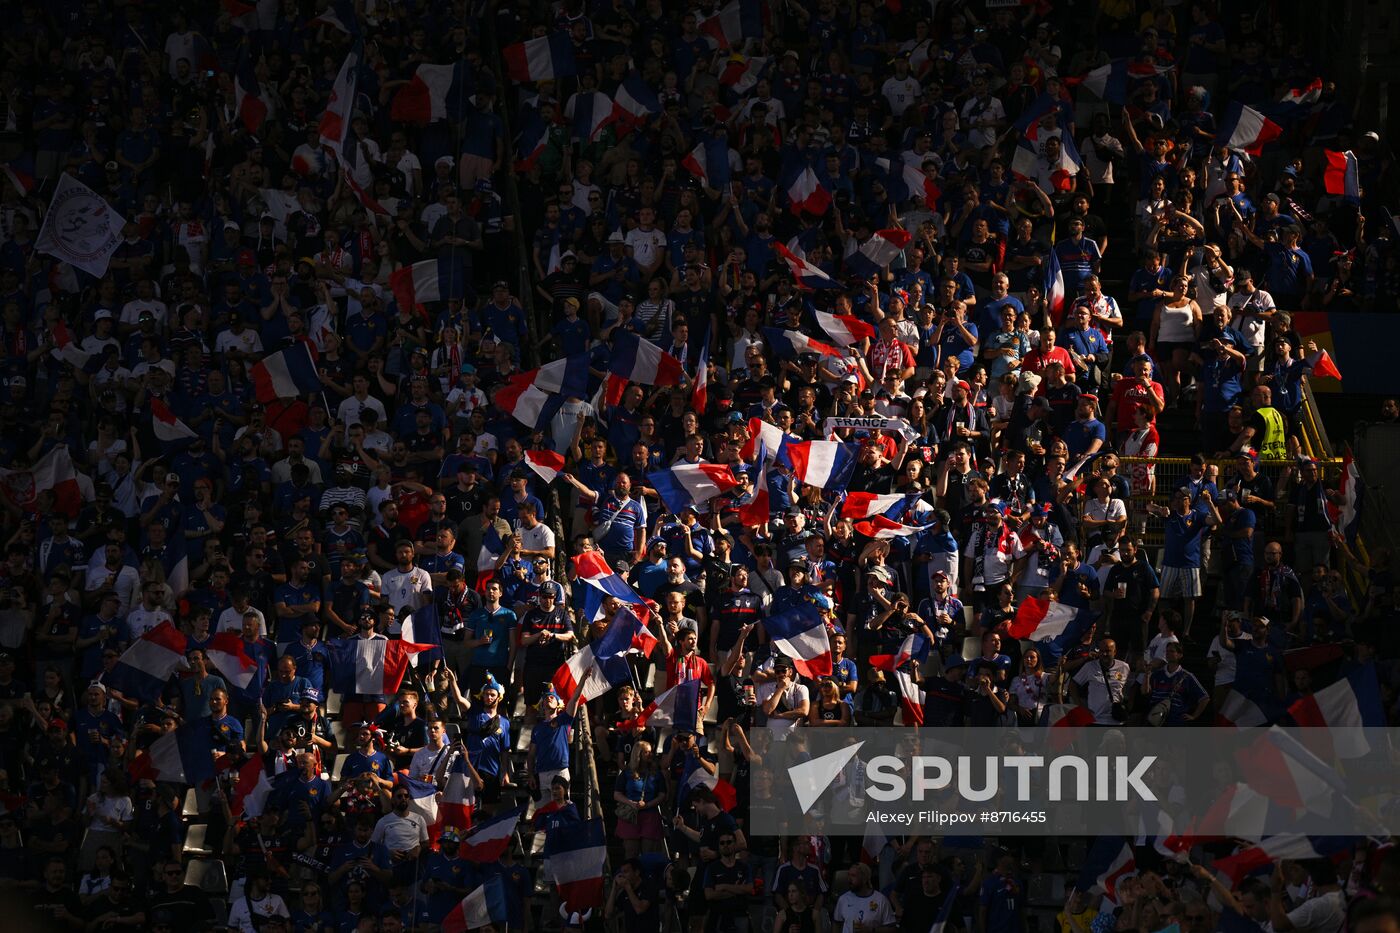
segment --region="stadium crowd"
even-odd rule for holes
[[[1387,840],[1355,840],[1239,878],[1211,868],[1248,844],[1206,839],[1172,855],[1128,837],[1137,873],[1104,885],[1090,868],[1103,842],[1006,836],[774,837],[750,831],[757,735],[828,726],[1194,725],[1286,721],[1323,690],[1369,685],[1368,724],[1396,721],[1397,599],[1386,552],[1359,557],[1339,480],[1303,443],[1304,384],[1331,363],[1292,323],[1298,311],[1394,311],[1400,284],[1393,155],[1284,5],[1196,2],[596,2],[1,0],[0,153],[7,160],[0,204],[0,535],[0,893],[40,929],[356,933],[466,929],[820,933],[1085,932],[1386,933],[1400,929],[1400,858]],[[49,205],[77,181],[124,220],[98,274],[75,263]]]

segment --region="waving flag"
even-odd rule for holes
[[[103,198],[72,175],[66,173],[59,176],[54,194],[34,244],[35,250],[60,260],[97,278],[105,277],[110,259],[122,242],[122,230],[126,222]]]
[[[696,761],[693,756],[688,754],[685,761],[685,773],[678,796],[682,803],[686,800],[695,788],[704,787],[711,791],[721,809],[727,812],[733,811],[737,805],[737,788],[717,775],[709,772]]]
[[[390,288],[400,309],[411,311],[420,305],[438,301],[449,291],[443,286],[443,272],[437,259],[430,259],[417,262],[393,271],[389,278]]]
[[[761,0],[732,0],[716,13],[699,21],[697,25],[699,32],[708,40],[712,47],[727,48],[740,45],[747,38],[762,38],[764,29],[764,18]]]
[[[55,346],[50,352],[51,357],[66,363],[76,370],[87,372],[95,355],[83,351],[64,321],[60,318],[53,326],[52,336]]]
[[[878,494],[863,492],[850,492],[842,504],[840,514],[844,518],[859,519],[871,518],[882,515],[905,500],[904,493]]]
[[[1076,884],[1076,889],[1087,894],[1103,892],[1110,901],[1117,902],[1117,885],[1124,879],[1137,872],[1133,848],[1120,836],[1099,836],[1086,856]]]
[[[505,929],[509,921],[508,899],[503,874],[491,874],[443,918],[441,926],[442,933],[464,933],[487,926],[492,926],[498,929]]]
[[[586,583],[604,593],[627,603],[635,603],[641,601],[639,596],[626,581],[608,565],[602,553],[597,551],[588,551],[572,557],[576,575]]]
[[[33,155],[25,154],[1,165],[0,169],[21,196],[30,194],[36,188],[36,172]]]
[[[1373,663],[1355,666],[1342,678],[1331,685],[1295,701],[1288,709],[1289,717],[1300,727],[1327,728],[1315,736],[1327,747],[1319,751],[1325,759],[1363,757],[1371,750],[1361,727],[1383,727],[1386,723],[1376,669]]]
[[[696,731],[701,680],[688,680],[680,683],[657,696],[638,716],[623,725],[628,728],[641,728],[649,724],[657,726],[670,726],[677,731]]]
[[[553,451],[545,450],[529,450],[524,452],[524,459],[527,466],[538,475],[546,484],[551,483],[564,468],[565,461],[563,456]]]
[[[691,407],[702,419],[707,410],[708,399],[709,367],[709,334],[708,329],[701,340],[697,357],[696,373],[691,395]]]
[[[418,652],[430,650],[437,646],[381,638],[363,639],[357,637],[345,640],[333,646],[332,659],[333,672],[342,692],[370,695],[386,695],[396,693],[409,666],[409,658]]]
[[[772,455],[760,437],[757,449],[756,474],[753,480],[753,491],[742,504],[738,510],[738,516],[743,526],[756,528],[767,524],[772,517],[770,502],[771,493],[768,480],[769,466]]]
[[[419,813],[423,818],[427,826],[430,843],[435,843],[441,832],[442,825],[437,798],[438,789],[434,784],[399,775],[398,784],[408,790],[410,810]]]
[[[517,807],[499,814],[473,827],[470,833],[463,838],[460,844],[459,857],[478,864],[490,864],[500,859],[507,850],[516,830],[519,820],[524,813],[524,807]]]
[[[594,818],[586,821],[560,823],[547,832],[544,854],[560,900],[566,910],[572,913],[596,908],[602,906],[604,866],[607,854],[605,829],[602,819]]]
[[[229,808],[233,814],[254,818],[261,816],[273,791],[295,779],[295,771],[285,771],[274,776],[268,775],[262,754],[255,754],[240,768]]]
[[[258,662],[247,654],[246,643],[239,633],[232,631],[224,631],[214,635],[205,649],[209,661],[230,684],[241,689],[247,689],[258,672]]]
[[[425,650],[410,656],[410,664],[415,670],[426,665],[433,666],[445,656],[440,647],[442,641],[440,616],[436,603],[430,601],[405,615],[400,616],[401,627],[400,636],[403,641],[433,646],[430,650]]]
[[[465,91],[464,85],[466,80],[465,66],[461,63],[447,65],[419,64],[412,77],[397,90],[391,105],[390,119],[417,125],[426,125],[453,116],[449,101],[459,101]]]
[[[598,91],[581,91],[571,97],[566,107],[566,116],[571,119],[573,138],[582,141],[595,141],[599,133],[613,120],[613,100],[603,93]]]
[[[557,32],[548,36],[529,40],[505,47],[501,52],[508,76],[511,80],[521,82],[535,82],[575,76],[577,68],[572,39],[567,33]]]
[[[198,438],[198,434],[181,421],[164,401],[158,398],[153,397],[148,400],[152,419],[152,431],[158,439],[168,443]]]
[[[269,112],[269,108],[262,96],[259,82],[255,74],[253,63],[246,53],[241,56],[235,69],[234,84],[235,109],[246,131],[251,134],[259,131]]]
[[[1311,811],[1323,816],[1332,815],[1334,802],[1345,797],[1345,786],[1334,765],[1319,758],[1307,745],[1318,745],[1318,736],[1308,736],[1303,742],[1294,736],[1302,733],[1276,729],[1261,730],[1248,748],[1237,751],[1235,757],[1241,779],[1251,791],[1299,816]],[[1256,825],[1249,826],[1250,832],[1241,831],[1237,826],[1231,826],[1229,835],[1259,836],[1265,824],[1261,813]]]
[[[1228,107],[1222,119],[1215,140],[1217,145],[1240,150],[1254,156],[1262,155],[1263,146],[1282,136],[1282,128],[1260,112],[1237,101]]]
[[[165,621],[146,632],[126,649],[111,670],[100,677],[105,686],[120,691],[124,696],[150,703],[159,698],[169,678],[184,665],[188,641],[172,622]]]
[[[1320,78],[1314,78],[1307,86],[1299,88],[1291,88],[1278,101],[1263,108],[1264,115],[1285,125],[1296,123],[1312,112],[1313,106],[1321,99],[1323,84]]]
[[[1325,161],[1324,172],[1324,187],[1328,194],[1342,197],[1350,203],[1356,204],[1360,202],[1360,191],[1357,159],[1351,151],[1339,152],[1324,150]]]
[[[89,478],[77,472],[67,446],[55,446],[28,469],[0,469],[0,492],[13,506],[22,511],[29,511],[33,509],[41,492],[52,491],[54,498],[54,510],[73,518],[77,516],[85,499],[91,497],[92,488]]]
[[[798,480],[807,485],[823,489],[839,489],[844,487],[854,469],[858,453],[857,444],[832,441],[816,440],[794,443],[784,442],[777,458],[788,465]]]
[[[1056,114],[1058,123],[1062,102],[1043,91],[1017,118],[1012,125],[1016,131],[1026,134],[1044,118],[1052,114]]]
[[[739,453],[741,458],[747,462],[758,462],[756,458],[761,446],[766,452],[767,456],[776,456],[786,440],[786,435],[778,426],[761,418],[750,418],[748,425],[749,438]]]
[[[1340,477],[1338,492],[1342,501],[1338,506],[1328,502],[1328,513],[1333,527],[1350,544],[1354,544],[1360,529],[1361,513],[1365,498],[1366,487],[1349,448],[1344,454]]]
[[[732,52],[727,58],[717,58],[712,70],[722,85],[741,97],[754,87],[763,75],[770,61],[770,56],[747,56],[737,52]]]
[[[1268,724],[1271,720],[1258,703],[1236,689],[1230,689],[1216,713],[1216,726],[1244,728]]]
[[[1055,602],[1043,597],[1027,597],[1017,609],[1015,617],[1007,632],[1012,638],[1036,641],[1055,638],[1064,632],[1074,621],[1078,613],[1077,609],[1065,603]]]
[[[828,633],[825,623],[816,607],[810,604],[802,603],[789,610],[767,617],[762,623],[776,648],[792,659],[796,668],[804,677],[817,678],[831,674],[833,667]]]
[[[478,554],[476,563],[477,575],[474,588],[477,592],[485,592],[486,585],[494,578],[497,565],[505,550],[505,545],[493,524],[486,527]]]
[[[548,126],[535,110],[526,111],[520,122],[520,130],[516,140],[516,153],[513,166],[516,172],[527,172],[537,164],[539,158],[547,148],[548,140]]]
[[[682,160],[681,166],[693,174],[707,187],[714,190],[722,190],[728,186],[730,178],[729,147],[726,139],[722,136],[705,138]]]
[[[614,334],[612,353],[609,366],[610,372],[630,382],[651,386],[671,386],[681,384],[683,369],[679,359],[663,350],[656,344],[635,334],[619,332]]]
[[[1081,728],[1093,726],[1095,722],[1092,712],[1085,706],[1069,704],[1052,704],[1046,708],[1045,724],[1049,730],[1047,740],[1053,751],[1063,752],[1079,737]]]
[[[619,133],[623,134],[645,124],[649,117],[662,113],[662,106],[656,93],[637,72],[632,71],[619,86],[612,102],[612,117],[619,127]]]
[[[912,633],[906,636],[895,653],[871,655],[868,663],[872,666],[884,671],[893,673],[912,660],[917,661],[921,664],[927,661],[931,644],[927,638],[916,633]]]
[[[212,754],[211,731],[206,720],[183,723],[176,730],[161,735],[148,748],[137,755],[131,766],[135,779],[149,778],[154,781],[197,786],[214,778],[215,772]]]
[[[281,398],[293,398],[322,391],[322,383],[311,355],[310,348],[304,343],[299,343],[265,357],[252,366],[251,375],[258,401],[267,404]]]
[[[901,708],[901,725],[922,726],[924,721],[924,706],[926,699],[926,693],[914,679],[911,673],[905,670],[895,670],[892,675],[899,692]]]
[[[948,924],[961,891],[960,886],[955,883],[950,888],[928,933],[948,933]]]
[[[441,799],[439,805],[443,826],[465,831],[473,825],[476,803],[476,795],[469,768],[469,764],[464,753],[454,756],[445,776]],[[467,859],[466,853],[460,856]]]
[[[865,521],[856,522],[854,528],[856,532],[870,538],[879,539],[891,539],[897,537],[905,537],[916,535],[926,529],[916,526],[904,525],[881,514]]]
[[[929,176],[920,165],[911,164],[901,159],[890,171],[891,199],[899,203],[914,199],[918,200],[929,209],[936,210],[938,201],[942,193],[935,179]]]
[[[1342,376],[1337,366],[1325,349],[1309,356],[1307,360],[1313,376],[1321,376],[1341,380]]]
[[[867,339],[873,339],[876,335],[875,327],[853,315],[836,315],[816,310],[815,316],[819,325],[838,346],[851,346]]]
[[[582,398],[586,395],[588,379],[588,355],[579,354],[512,377],[508,384],[497,391],[494,401],[497,406],[531,429],[548,422],[568,398]]]
[[[814,352],[823,356],[840,358],[844,355],[841,350],[816,340],[798,331],[764,326],[762,330],[766,341],[779,356],[790,359],[796,357],[805,352]]]
[[[596,656],[594,645],[587,645],[571,656],[554,674],[551,683],[555,690],[566,702],[571,701],[575,694],[582,692],[582,702],[588,702],[631,680],[630,662],[623,656],[619,655],[603,658]]]
[[[1120,105],[1125,104],[1128,86],[1128,69],[1126,60],[1118,60],[1090,71],[1083,76],[1081,86],[1103,100]]]
[[[1052,320],[1059,320],[1066,309],[1067,297],[1065,281],[1061,264],[1056,251],[1053,248],[1049,250],[1045,265],[1043,292]]]
[[[825,214],[832,202],[832,197],[813,168],[807,167],[795,177],[786,190],[789,203],[789,210],[796,216],[804,212],[815,215]]]
[[[678,514],[685,508],[702,504],[739,485],[728,464],[706,463],[689,464],[677,463],[668,469],[648,472],[647,478],[662,500],[673,513]]]
[[[1236,885],[1248,877],[1271,868],[1274,863],[1280,861],[1298,861],[1320,858],[1328,858],[1355,846],[1355,840],[1345,836],[1333,836],[1275,835],[1264,839],[1257,845],[1245,849],[1233,855],[1215,860],[1212,866],[1218,874],[1229,880],[1231,886]]]
[[[787,265],[799,288],[806,290],[821,288],[839,288],[840,284],[831,279],[823,270],[792,253],[785,245],[774,242],[773,248],[778,257]]]
[[[912,239],[910,232],[897,228],[878,230],[847,259],[847,267],[851,274],[864,278],[884,272],[890,264],[908,245]]]
[[[347,136],[350,132],[351,117],[354,107],[357,83],[357,72],[362,56],[362,46],[358,41],[348,53],[335,79],[325,110],[319,120],[318,129],[320,145],[332,151],[341,163],[345,162],[344,150]]]

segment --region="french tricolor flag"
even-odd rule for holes
[[[879,654],[870,656],[869,664],[881,670],[893,673],[911,660],[915,660],[922,664],[928,658],[930,643],[924,636],[912,632],[905,637],[895,654]]]
[[[769,464],[772,457],[767,447],[760,438],[757,448],[757,471],[752,484],[753,490],[747,501],[743,502],[738,511],[739,518],[744,527],[759,527],[768,523],[772,516],[770,505],[770,492],[768,480]]]
[[[441,926],[442,933],[462,933],[488,926],[503,930],[509,922],[508,899],[503,875],[495,874],[490,876],[463,899],[443,918]]]
[[[503,554],[505,546],[498,532],[493,525],[488,525],[485,530],[477,558],[477,575],[474,588],[477,592],[484,592],[488,583],[494,578],[497,563]]]
[[[1361,512],[1365,497],[1365,484],[1349,448],[1344,454],[1338,489],[1338,494],[1342,501],[1338,504],[1328,503],[1328,515],[1334,529],[1350,543],[1354,543],[1359,531]]]
[[[246,653],[246,643],[239,633],[232,631],[226,631],[215,634],[205,649],[209,661],[229,683],[238,688],[246,690],[256,676],[258,669],[258,662]]]
[[[644,124],[648,118],[660,113],[662,108],[657,94],[635,70],[620,84],[612,102],[612,112],[614,121],[619,125],[619,132],[624,133]]]
[[[903,493],[879,494],[866,492],[849,492],[841,506],[841,517],[858,520],[883,515],[906,499]]]
[[[1046,724],[1048,731],[1047,740],[1052,750],[1063,753],[1078,737],[1080,728],[1094,725],[1094,716],[1087,707],[1071,704],[1051,704],[1046,711]]]
[[[630,382],[652,386],[671,386],[680,384],[684,371],[679,360],[654,343],[634,334],[621,332],[614,336],[610,372]]]
[[[430,259],[417,262],[400,268],[391,273],[389,280],[390,288],[400,309],[410,312],[418,306],[440,300],[445,291],[442,286],[442,273],[437,259]]]
[[[1338,152],[1324,150],[1325,161],[1324,172],[1324,187],[1328,194],[1342,197],[1350,203],[1359,203],[1361,195],[1359,183],[1358,162],[1352,151]]]
[[[391,119],[422,126],[450,117],[449,100],[461,96],[463,89],[464,69],[461,63],[449,65],[425,64],[418,65],[413,76],[396,91],[391,107]]]
[[[559,696],[570,702],[577,693],[582,693],[582,702],[588,702],[629,681],[632,675],[629,661],[620,654],[602,658],[595,653],[595,645],[587,645],[571,656],[555,673],[550,682]]]
[[[354,107],[357,82],[357,72],[362,56],[362,45],[357,42],[348,53],[335,79],[325,108],[318,123],[318,134],[321,145],[329,149],[342,164],[347,161],[344,155],[346,139],[351,130],[351,117]]]
[[[1133,848],[1120,836],[1099,836],[1087,854],[1076,885],[1077,889],[1086,893],[1102,892],[1112,901],[1117,902],[1116,894],[1117,886],[1122,880],[1137,872]]]
[[[1159,848],[1169,853],[1184,853],[1199,844],[1229,837],[1260,838],[1271,808],[1268,799],[1245,784],[1237,782],[1229,787],[1203,815],[1189,824],[1181,833],[1169,834],[1161,843]]]
[[[1089,71],[1083,77],[1080,85],[1103,100],[1121,105],[1126,101],[1128,78],[1127,60],[1118,60]]]
[[[606,94],[598,91],[587,91],[577,93],[571,97],[566,108],[566,116],[572,120],[573,138],[584,141],[595,141],[602,129],[612,121],[614,115],[613,102]]]
[[[942,194],[941,190],[934,179],[927,174],[921,167],[901,160],[899,175],[892,179],[900,193],[896,200],[902,202],[911,199],[917,199],[930,209],[936,209],[938,200]]]
[[[396,693],[409,666],[409,657],[420,652],[430,650],[437,646],[377,638],[352,638],[336,646],[332,661],[337,681],[347,689],[341,691],[367,695],[384,695]]]
[[[93,358],[93,354],[83,351],[64,321],[60,318],[53,326],[52,334],[55,346],[49,353],[54,358],[67,363],[76,370],[86,371]]]
[[[518,807],[507,811],[477,825],[460,843],[459,857],[478,864],[488,864],[499,860],[506,851],[515,833],[518,822],[524,812],[524,807]]]
[[[844,354],[835,347],[816,340],[798,331],[769,327],[764,327],[763,331],[765,338],[776,354],[784,358],[795,358],[805,352],[814,352],[824,356],[841,358]]]
[[[750,418],[748,425],[749,437],[740,453],[741,458],[747,462],[759,462],[756,458],[761,446],[769,456],[775,455],[786,441],[786,437],[781,428],[774,424],[759,418]]]
[[[169,621],[165,621],[149,630],[133,643],[120,657],[113,668],[101,678],[105,685],[127,696],[149,702],[157,699],[171,676],[184,665],[188,639]]]
[[[815,310],[815,317],[819,325],[837,346],[851,346],[867,339],[874,339],[876,332],[874,326],[852,315],[837,315]]]
[[[1324,762],[1308,746],[1332,744],[1326,739],[1309,733],[1280,729],[1262,730],[1248,748],[1238,751],[1235,756],[1241,778],[1252,791],[1295,813],[1316,809],[1320,815],[1329,810],[1334,800],[1345,796],[1346,789],[1332,762]],[[1259,835],[1263,825],[1262,817],[1259,825],[1246,832],[1231,827],[1230,835],[1244,836]]]
[[[709,137],[701,141],[682,159],[681,166],[690,172],[702,182],[704,186],[713,190],[722,190],[728,185],[730,177],[729,150],[727,140],[722,137]]]
[[[703,417],[707,411],[709,374],[708,370],[709,356],[709,342],[708,333],[701,342],[697,359],[696,374],[691,395],[691,407],[699,415]]]
[[[436,843],[443,827],[437,797],[438,789],[434,784],[400,775],[398,784],[408,790],[410,810],[420,814],[427,825],[430,843]]]
[[[593,909],[602,906],[604,867],[607,855],[606,834],[602,819],[595,818],[585,821],[559,824],[547,833],[544,854],[560,900],[567,911],[571,913]]]
[[[1238,690],[1230,689],[1216,713],[1215,720],[1217,726],[1244,728],[1268,724],[1270,720],[1260,705]]]
[[[587,551],[572,558],[576,576],[586,583],[606,594],[627,603],[639,602],[640,598],[627,582],[609,566],[603,554],[598,551]]]
[[[259,402],[266,404],[281,398],[293,398],[322,391],[322,384],[308,344],[298,343],[290,347],[272,354],[254,364],[251,370],[256,396]]]
[[[807,167],[795,177],[786,190],[789,203],[789,210],[795,215],[800,215],[805,212],[814,215],[822,215],[828,210],[832,202],[831,194],[823,184],[813,168]]]
[[[1053,248],[1049,250],[1045,266],[1043,292],[1052,320],[1059,320],[1065,310],[1067,298],[1065,281],[1062,268],[1056,252]]]
[[[588,355],[579,354],[520,374],[512,378],[508,384],[497,391],[494,401],[498,408],[509,413],[524,425],[533,428],[549,420],[569,397],[583,398],[587,390],[588,374]]]
[[[1369,753],[1370,747],[1361,728],[1366,727],[1383,727],[1386,723],[1375,664],[1354,666],[1341,680],[1294,702],[1288,709],[1288,714],[1297,726],[1308,728],[1326,728],[1325,732],[1316,733],[1331,747],[1323,751],[1323,757],[1357,758]]]
[[[516,140],[516,153],[513,168],[518,172],[527,172],[535,165],[547,146],[548,140],[548,126],[534,110],[528,110],[521,120],[521,128]]]
[[[1281,97],[1279,103],[1302,105],[1314,103],[1321,99],[1323,87],[1321,79],[1315,77],[1308,85],[1302,88],[1292,88]]]
[[[355,15],[353,3],[348,0],[336,0],[329,7],[311,20],[310,25],[326,25],[350,35],[358,33],[358,23]]]
[[[1008,629],[1008,634],[1013,638],[1037,641],[1054,638],[1062,634],[1074,621],[1078,613],[1074,607],[1040,597],[1027,597],[1017,609],[1015,617]]]
[[[54,497],[54,510],[73,518],[77,516],[84,502],[91,498],[91,481],[77,471],[66,446],[55,446],[28,469],[0,469],[0,493],[21,512],[34,509],[39,493],[52,490]]]
[[[1269,869],[1278,861],[1298,861],[1320,858],[1329,858],[1354,847],[1354,840],[1347,836],[1332,836],[1276,835],[1263,839],[1260,843],[1225,858],[1215,860],[1213,866],[1219,875],[1227,879],[1233,887],[1248,877]]]
[[[508,76],[513,80],[520,82],[535,82],[574,76],[577,72],[573,41],[567,33],[557,32],[548,36],[529,40],[511,45],[501,50]]]
[[[1261,155],[1264,145],[1282,136],[1282,128],[1259,111],[1235,101],[1227,110],[1222,120],[1215,140],[1217,145],[1241,150],[1254,156]]]
[[[564,468],[565,461],[563,456],[553,451],[545,450],[529,450],[524,452],[524,459],[528,467],[538,475],[546,484],[551,483]]]
[[[456,755],[446,773],[439,806],[443,826],[465,831],[472,826],[476,807],[476,795],[469,764],[465,755]]]
[[[798,672],[810,679],[829,675],[833,668],[831,651],[827,627],[818,610],[811,604],[804,603],[786,611],[770,616],[762,623],[777,649],[792,659]]]
[[[720,808],[727,812],[733,811],[737,804],[737,791],[735,787],[715,774],[708,771],[696,761],[692,755],[687,755],[685,766],[688,770],[682,783],[679,795],[682,802],[688,797],[690,792],[696,788],[705,787],[713,793]]]
[[[240,768],[230,804],[231,813],[255,818],[261,815],[278,779],[293,772],[285,772],[275,778],[267,773],[262,755],[255,754]]]
[[[623,725],[627,727],[641,728],[651,724],[657,726],[670,726],[677,731],[696,731],[701,680],[690,680],[678,684],[657,696],[638,716]]]
[[[774,242],[773,248],[778,257],[788,266],[799,288],[806,290],[821,288],[839,288],[840,284],[829,277],[823,270],[791,252],[785,245]]]
[[[900,696],[902,725],[922,726],[924,721],[924,706],[926,699],[926,693],[914,679],[908,670],[894,670],[893,675]]]
[[[199,436],[181,420],[175,414],[163,400],[151,396],[149,406],[152,417],[152,429],[157,438],[168,443],[194,439]]]
[[[754,87],[765,71],[770,60],[767,56],[748,56],[735,52],[726,59],[717,60],[712,70],[722,85],[741,96]]]
[[[207,722],[198,721],[184,724],[157,739],[147,750],[141,752],[132,763],[132,773],[137,779],[148,778],[154,781],[198,786],[214,778],[215,772],[213,761],[210,729]]]
[[[256,133],[261,127],[269,112],[268,104],[260,97],[260,85],[256,77],[252,60],[245,54],[239,59],[234,76],[234,86],[235,108],[247,132]]]
[[[788,464],[798,480],[807,485],[822,489],[833,488],[843,488],[854,468],[857,457],[857,445],[835,441],[815,440],[793,443],[785,442],[779,450],[778,460]]]
[[[912,239],[910,232],[897,228],[878,230],[847,259],[847,267],[851,274],[865,278],[883,272],[889,265],[908,245]]]
[[[727,48],[740,45],[745,38],[762,38],[764,29],[763,9],[761,0],[732,0],[713,15],[705,18],[697,24],[699,32],[716,48]]]
[[[32,192],[36,186],[35,166],[33,156],[26,154],[0,166],[0,168],[20,195],[26,195]]]
[[[654,471],[647,474],[658,494],[669,509],[676,514],[686,507],[702,504],[739,485],[729,465],[714,463],[679,463],[666,470]]]
[[[907,537],[918,533],[924,529],[917,526],[909,526],[888,518],[884,515],[877,515],[870,519],[855,523],[854,528],[856,532],[870,538],[879,539],[891,539],[897,537]]]

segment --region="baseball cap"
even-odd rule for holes
[[[94,322],[106,319],[112,319],[114,315],[110,309],[104,308],[99,308],[94,312],[93,319]]]
[[[625,242],[625,238],[620,230],[614,230],[608,235],[607,240],[608,243],[621,243]]]
[[[1257,464],[1259,458],[1257,451],[1251,447],[1244,447],[1236,454],[1236,459],[1247,459]]]
[[[179,483],[181,479],[178,473],[172,472],[168,472],[165,477],[165,483]]]
[[[436,159],[434,163],[435,167],[439,165],[445,164],[450,167],[455,164],[454,159],[450,156],[444,155]]]

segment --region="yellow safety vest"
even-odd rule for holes
[[[1264,407],[1256,411],[1264,423],[1264,435],[1255,439],[1255,445],[1262,460],[1281,460],[1286,458],[1287,447],[1286,442],[1287,432],[1286,423],[1281,413],[1272,407]]]

